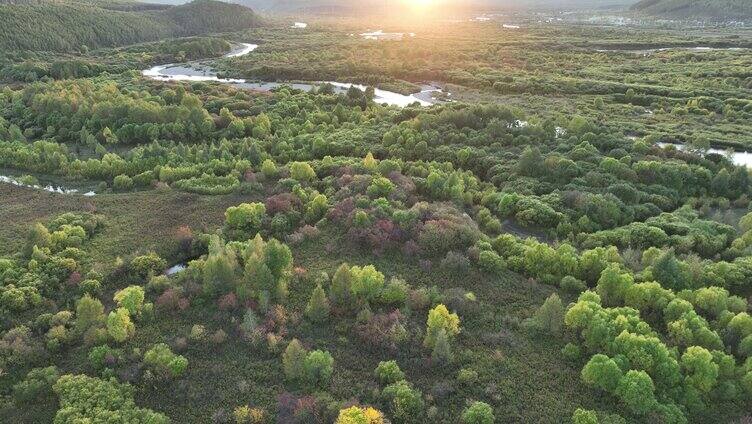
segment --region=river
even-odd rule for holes
[[[334,88],[336,93],[343,94],[352,86],[364,91],[367,87],[363,85],[330,81],[323,81],[307,83],[285,83],[254,81],[243,79],[218,77],[216,72],[205,63],[195,62],[193,63],[159,65],[142,71],[142,75],[156,80],[169,81],[215,82],[232,85],[240,88],[267,92],[285,86],[300,90],[307,91],[326,83],[331,84]],[[443,92],[441,88],[433,85],[425,84],[418,93],[407,95],[379,89],[375,89],[373,100],[378,103],[404,107],[417,102],[422,106],[431,106],[439,101],[433,95]],[[255,44],[241,43],[242,44],[223,57],[228,58],[233,58],[247,55],[259,47]]]
[[[728,150],[724,150],[715,148],[711,148],[707,150],[707,153],[712,153],[721,155],[728,156],[733,163],[740,166],[752,167],[752,152]],[[686,146],[682,144],[666,143],[662,142],[658,142],[657,145],[661,147],[665,147],[670,145],[675,147],[679,150],[685,150]]]
[[[81,190],[73,188],[67,188],[63,186],[50,184],[45,185],[29,184],[24,183],[19,179],[15,177],[6,175],[0,175],[0,183],[5,183],[21,187],[25,187],[45,191],[52,193],[65,194],[79,194]],[[88,197],[94,196],[97,194],[93,191],[87,191],[81,195]]]

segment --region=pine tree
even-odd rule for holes
[[[319,284],[314,290],[305,310],[306,317],[315,322],[323,322],[328,320],[330,311],[330,304],[322,287]]]
[[[293,339],[288,345],[283,354],[282,360],[283,364],[283,368],[286,378],[291,381],[300,381],[304,374],[304,365],[307,354],[307,351],[297,339]]]
[[[330,298],[333,305],[342,308],[348,308],[351,304],[351,291],[352,277],[351,270],[348,264],[343,263],[336,271],[332,279],[332,283],[330,289]]]
[[[557,335],[561,333],[564,317],[565,310],[561,300],[558,295],[554,293],[546,299],[546,300],[536,312],[534,318],[539,328],[552,334]]]
[[[452,354],[448,336],[446,330],[440,329],[437,334],[432,352],[432,359],[435,363],[440,364],[446,364],[452,361]]]

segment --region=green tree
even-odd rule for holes
[[[76,302],[76,317],[75,326],[78,333],[82,334],[88,330],[89,328],[102,325],[105,321],[104,306],[100,301],[86,294]]]
[[[155,345],[144,354],[144,363],[155,372],[166,377],[178,378],[184,374],[187,368],[188,362],[186,358],[172,352],[168,345],[161,343]]]
[[[598,419],[595,411],[587,410],[581,408],[577,408],[573,413],[572,422],[574,424],[598,424]]]
[[[582,379],[587,385],[595,387],[610,393],[615,391],[622,377],[622,371],[614,360],[603,354],[595,354],[584,367],[581,372]]]
[[[306,162],[292,162],[290,165],[290,174],[291,178],[301,182],[308,182],[312,180],[316,177],[316,174],[312,167]]]
[[[540,151],[538,148],[529,146],[524,149],[519,158],[517,171],[520,175],[533,176],[537,176],[541,174],[543,169],[542,166],[544,162]]]
[[[52,388],[59,378],[59,373],[57,367],[53,366],[43,368],[35,368],[29,371],[24,380],[18,383],[13,386],[13,399],[20,404],[38,404],[45,399],[51,398],[53,394]]]
[[[304,312],[308,318],[315,322],[323,322],[329,319],[330,306],[324,290],[320,285],[317,285],[313,292]]]
[[[237,260],[233,251],[227,248],[220,238],[214,234],[210,240],[208,249],[209,253],[203,267],[203,288],[205,293],[210,294],[215,294],[221,291],[234,286],[236,279],[236,271],[238,267]]]
[[[648,413],[655,408],[657,403],[654,394],[654,387],[653,380],[645,371],[629,370],[621,379],[616,389],[616,394],[632,413],[640,415]]]
[[[247,239],[253,237],[262,230],[262,225],[266,216],[266,208],[264,203],[243,203],[237,206],[229,207],[225,213],[225,231],[231,239]]]
[[[404,379],[405,375],[395,360],[391,360],[389,361],[381,361],[375,370],[375,374],[377,378],[381,384],[391,384]]]
[[[456,313],[450,313],[444,304],[440,304],[428,312],[426,335],[424,339],[424,346],[428,348],[433,349],[440,331],[444,331],[447,337],[450,339],[460,333],[460,320]]]
[[[62,375],[53,386],[54,392],[58,395],[60,407],[54,420],[55,423],[93,423],[97,422],[167,424],[170,420],[165,416],[147,409],[138,408],[133,399],[133,388],[126,384],[120,384],[114,379],[107,381],[83,375],[69,375]]]
[[[621,272],[619,265],[611,264],[602,273],[598,281],[596,288],[597,293],[601,298],[604,305],[611,306],[616,306],[622,304],[628,289],[633,285],[633,278],[630,274]]]
[[[462,413],[462,422],[465,424],[493,424],[495,419],[491,406],[483,402],[475,401]]]
[[[685,378],[685,383],[701,393],[709,393],[715,386],[717,382],[719,373],[719,367],[714,361],[713,355],[707,349],[697,346],[690,346],[684,353],[681,358],[681,365]]]
[[[117,342],[123,342],[129,338],[132,337],[135,332],[135,326],[131,321],[128,310],[124,308],[118,308],[118,309],[111,311],[107,319],[107,330],[109,335]]]
[[[676,258],[673,250],[670,249],[657,258],[652,268],[653,276],[663,287],[678,291],[687,288],[688,277],[680,263]]]
[[[431,357],[434,363],[441,364],[446,364],[452,361],[453,356],[452,353],[448,335],[446,330],[442,328],[437,333],[432,352]]]
[[[353,266],[350,271],[352,276],[351,291],[354,296],[367,302],[369,302],[377,298],[381,289],[383,288],[385,279],[384,275],[380,272],[372,265],[368,265],[364,267]]]
[[[282,357],[283,368],[286,378],[290,381],[301,381],[305,373],[304,364],[306,359],[307,351],[297,339],[293,339],[288,345],[285,350]]]
[[[24,254],[26,257],[30,257],[35,246],[39,248],[46,248],[51,246],[51,236],[49,231],[43,224],[36,222],[30,229],[27,235],[26,244],[24,248]]]
[[[382,391],[382,396],[390,407],[391,417],[395,423],[406,423],[419,422],[420,417],[423,417],[425,404],[422,395],[420,391],[411,387],[405,380],[401,380],[386,387]]]
[[[117,292],[114,296],[114,300],[118,305],[120,307],[127,309],[131,316],[139,316],[142,310],[145,297],[144,290],[141,286],[129,286]]]
[[[555,335],[560,335],[562,330],[564,316],[565,310],[562,302],[558,295],[554,293],[546,299],[546,300],[536,312],[533,318],[533,320],[538,327],[543,330]]]
[[[352,305],[351,294],[351,286],[353,278],[349,264],[343,263],[338,268],[332,278],[332,281],[330,289],[330,298],[333,305],[340,308],[348,308]]]
[[[275,162],[270,159],[265,159],[261,166],[261,171],[263,175],[267,178],[273,178],[277,176],[278,171]]]
[[[319,350],[315,350],[307,354],[303,364],[303,367],[307,384],[311,387],[323,389],[329,385],[333,371],[334,360],[329,352]]]

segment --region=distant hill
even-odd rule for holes
[[[643,0],[632,6],[632,10],[642,13],[660,17],[673,18],[695,18],[717,20],[748,20],[752,19],[752,0]]]
[[[392,9],[405,6],[406,0],[222,0],[232,3],[240,4],[260,11],[271,12],[297,12],[346,13],[362,11],[376,11],[388,8]],[[434,7],[451,8],[459,6],[464,9],[470,8],[481,9],[507,9],[516,10],[532,8],[539,9],[551,9],[564,8],[568,9],[587,8],[591,9],[598,8],[627,8],[639,0],[473,0],[469,1],[451,0],[432,0]],[[181,4],[186,0],[147,0],[154,3],[169,4]]]
[[[179,36],[235,31],[260,25],[260,19],[252,10],[242,6],[211,0],[199,0],[179,6],[160,6],[127,1],[108,2],[98,1],[83,1],[25,0],[18,2],[3,0],[0,4],[0,49],[7,50],[66,51],[80,50],[83,46],[90,48],[118,46]]]
[[[260,19],[251,9],[237,4],[233,4],[212,0],[196,0],[192,2],[167,9],[163,13],[168,20],[179,28],[181,35],[192,35],[204,33],[236,31],[260,25]]]

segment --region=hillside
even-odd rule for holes
[[[244,7],[210,0],[198,0],[184,5],[172,7],[150,7],[135,3],[129,8],[130,2],[111,3],[97,2],[57,2],[47,1],[0,4],[0,50],[75,51],[85,46],[89,48],[110,47],[157,40],[170,37],[234,31],[258,25],[260,20],[253,11]]]
[[[676,18],[701,18],[719,20],[739,20],[752,19],[752,2],[745,0],[643,0],[632,6],[632,10],[642,13],[661,17]]]
[[[251,9],[236,4],[232,4],[211,0],[197,0],[187,4],[167,9],[163,14],[178,27],[181,35],[193,35],[203,33],[236,31],[259,25],[260,20]]]

